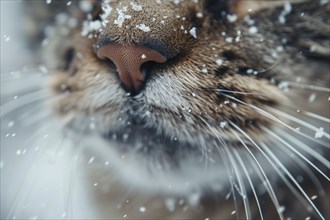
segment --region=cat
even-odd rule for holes
[[[66,209],[62,218],[150,219],[329,219],[329,213],[329,82],[329,3],[325,1],[274,2],[207,0],[111,0],[99,1],[62,1],[28,2],[26,11],[32,11],[29,20],[29,45],[33,51],[42,44],[40,59],[43,59],[47,92],[44,98],[52,114],[47,115],[47,122],[56,124],[56,128],[68,144],[63,144],[60,138],[53,138],[56,146],[74,149],[68,160],[75,161],[69,179]],[[88,210],[74,210],[75,202],[72,192],[75,188],[71,180],[80,174],[85,176],[77,181],[82,189],[80,193],[88,194]],[[8,213],[9,218],[26,218],[15,204]],[[37,218],[59,218],[45,213]]]

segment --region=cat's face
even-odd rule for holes
[[[115,157],[123,174],[128,169],[131,177],[133,172],[139,172],[138,179],[163,182],[164,187],[175,185],[179,188],[185,184],[209,184],[215,179],[223,178],[220,174],[226,172],[224,158],[228,156],[228,151],[244,149],[241,142],[249,138],[253,140],[268,140],[264,128],[273,129],[277,125],[269,116],[261,112],[265,107],[278,108],[287,101],[281,90],[271,81],[273,72],[266,70],[276,63],[276,57],[271,55],[279,44],[265,33],[255,30],[243,19],[236,21],[237,16],[224,13],[226,4],[221,1],[161,1],[140,0],[102,3],[102,11],[96,7],[92,11],[94,21],[86,20],[84,26],[79,20],[77,27],[64,29],[63,25],[54,31],[58,34],[51,40],[50,65],[57,67],[50,84],[54,95],[52,105],[65,126],[75,132],[79,138],[82,134],[91,133],[101,138],[104,146],[110,150],[109,157]],[[158,57],[144,60],[144,52],[156,52]],[[131,68],[129,62],[138,62]],[[201,173],[205,173],[202,181],[199,177]]]

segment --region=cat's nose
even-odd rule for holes
[[[119,76],[121,82],[124,88],[132,94],[137,94],[142,88],[145,82],[146,78],[146,71],[142,71],[142,65],[147,62],[165,63],[167,59],[157,51],[143,46],[133,45],[124,45],[113,43],[109,43],[97,49],[97,56],[101,59],[110,59],[116,66]]]

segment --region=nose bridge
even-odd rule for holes
[[[125,45],[110,43],[105,45],[98,49],[97,56],[101,59],[110,59],[116,66],[119,76],[122,83],[130,92],[137,92],[141,88],[144,83],[145,79],[145,75],[141,73],[141,65],[146,62],[151,61],[159,63],[164,63],[166,60],[166,58],[156,51],[142,46],[134,45]]]

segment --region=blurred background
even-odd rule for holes
[[[69,210],[73,210],[70,206],[70,202],[74,203],[79,211],[76,217],[88,216],[84,210],[88,210],[84,204],[85,199],[72,195],[76,193],[67,187],[72,166],[67,159],[70,154],[59,132],[56,132],[50,122],[43,117],[45,112],[41,102],[31,102],[46,92],[42,88],[44,78],[41,73],[44,67],[36,62],[37,51],[31,50],[25,39],[26,39],[27,18],[32,15],[26,13],[24,0],[0,0],[1,42],[1,115],[1,159],[0,163],[1,185],[1,211],[1,219],[63,219],[68,217]],[[46,4],[46,1],[39,0],[40,4]],[[80,187],[75,185],[75,191]]]
[[[40,74],[43,70],[43,64],[38,62],[38,52],[27,45],[26,36],[27,22],[26,18],[30,16],[23,3],[31,0],[0,0],[1,42],[0,48],[1,52],[0,62],[1,74],[1,151],[0,169],[1,181],[0,195],[1,199],[1,219],[59,219],[76,218],[93,219],[97,214],[93,213],[93,200],[89,199],[87,191],[91,188],[84,185],[84,174],[80,173],[75,167],[74,155],[69,152],[69,143],[63,137],[57,128],[53,126],[49,120],[42,117],[45,112],[42,104],[31,103],[25,105],[18,109],[15,107],[20,106],[21,100],[33,100],[34,94],[39,95],[45,92],[41,89],[44,79]],[[46,4],[46,0],[37,0],[41,5]],[[35,12],[39,10],[36,6]]]
[[[17,70],[18,68],[22,68],[27,65],[32,63],[32,61],[28,55],[28,51],[26,46],[23,40],[24,30],[23,26],[24,22],[23,17],[23,12],[22,1],[18,0],[0,0],[1,14],[0,12],[1,20],[1,74],[6,73]]]

